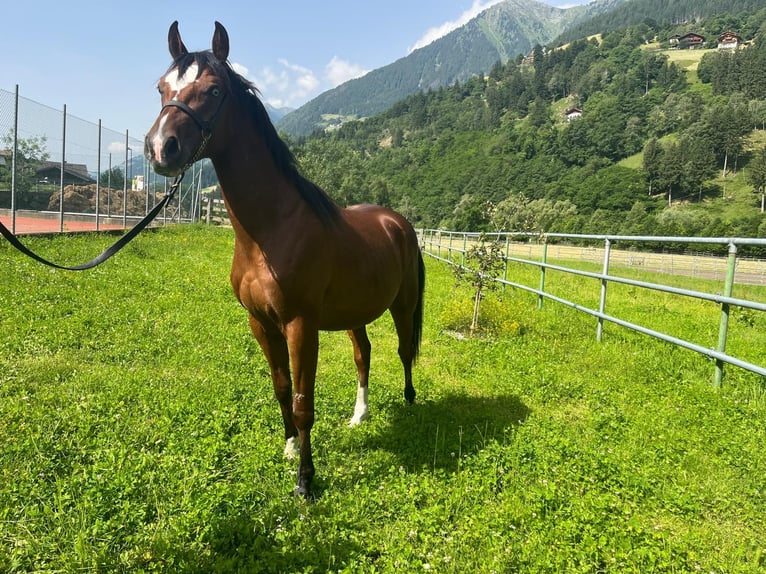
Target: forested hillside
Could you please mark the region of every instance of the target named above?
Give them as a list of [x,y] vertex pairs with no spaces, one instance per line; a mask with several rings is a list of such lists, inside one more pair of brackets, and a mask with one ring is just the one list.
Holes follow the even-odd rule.
[[[639,234],[764,236],[766,231],[757,190],[766,187],[766,78],[766,11],[726,17],[730,28],[737,30],[750,45],[735,52],[663,50],[659,47],[679,29],[644,23],[550,51],[536,50],[533,63],[498,63],[489,74],[425,94],[411,96],[384,113],[363,122],[351,122],[336,131],[293,142],[305,171],[342,204],[376,202],[399,209],[418,225],[468,230],[489,229]],[[721,16],[700,23],[699,30],[718,36]],[[566,110],[581,109],[581,117],[567,121]]]
[[598,0],[586,6],[578,6],[567,9],[555,8],[535,0],[505,0],[486,10],[462,27],[396,61],[326,92],[281,119],[277,125],[280,130],[293,135],[305,135],[317,129],[339,124],[350,119],[370,116],[390,108],[393,104],[418,91],[426,91],[465,81],[478,73],[487,72],[496,61],[506,62],[529,52],[535,44],[547,44],[569,26],[612,8],[626,0]]
[[[746,13],[753,13],[764,7],[763,0],[628,0],[613,9],[596,15],[567,29],[557,40],[558,45],[595,34],[609,32],[645,22],[654,23],[666,23],[694,28],[704,20],[713,16],[727,17],[740,15]],[[719,35],[720,31],[713,35]]]

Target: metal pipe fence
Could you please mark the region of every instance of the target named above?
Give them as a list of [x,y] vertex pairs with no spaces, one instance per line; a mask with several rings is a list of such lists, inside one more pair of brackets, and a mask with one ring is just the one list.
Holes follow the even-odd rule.
[[[127,130],[120,132],[103,127],[100,119],[95,123],[70,115],[65,106],[56,109],[20,96],[17,85],[14,93],[0,89],[0,218],[13,233],[116,229],[128,227],[145,216],[162,198],[170,183],[166,178],[155,174],[143,157],[144,141],[131,136]],[[200,219],[202,170],[204,165],[199,161],[188,173],[177,199],[157,220],[160,225],[172,222],[192,222]]]
[[[716,361],[712,385],[718,387],[722,384],[724,364],[730,364],[766,377],[766,367],[726,353],[730,315],[733,307],[766,313],[766,303],[732,296],[734,284],[766,285],[766,260],[738,257],[739,248],[747,246],[766,247],[766,239],[583,235],[556,233],[544,235],[528,233],[466,233],[422,228],[418,232],[424,252],[434,258],[452,265],[466,266],[470,248],[485,241],[504,243],[504,275],[488,279],[538,295],[538,308],[542,308],[544,299],[549,299],[597,318],[596,340],[602,341],[604,322],[609,322],[699,353]],[[717,346],[710,348],[655,330],[607,313],[607,299],[610,282],[643,289],[698,299],[720,305]],[[600,286],[598,309],[594,309],[546,291],[546,271],[555,271],[595,280]],[[615,272],[615,268],[622,270],[631,267],[652,272],[687,276],[723,282],[722,293],[709,293],[626,277]],[[667,254],[644,251],[614,249],[615,244],[642,245],[684,244],[699,245],[718,245],[728,247],[727,258],[684,254]],[[539,288],[508,280],[508,263],[537,267],[540,274]],[[582,262],[601,266],[601,272],[577,268]],[[554,258],[567,264],[555,264],[548,262]]]

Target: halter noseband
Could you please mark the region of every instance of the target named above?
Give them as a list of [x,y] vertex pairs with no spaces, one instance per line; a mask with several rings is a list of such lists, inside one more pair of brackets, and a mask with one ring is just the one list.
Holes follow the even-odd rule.
[[183,102],[174,99],[167,102],[162,106],[161,112],[170,107],[174,107],[178,108],[188,115],[197,124],[201,131],[202,140],[197,150],[185,167],[184,171],[199,159],[204,151],[208,142],[211,137],[227,94],[225,91],[221,98],[217,109],[210,119],[206,120],[200,117],[196,111]]

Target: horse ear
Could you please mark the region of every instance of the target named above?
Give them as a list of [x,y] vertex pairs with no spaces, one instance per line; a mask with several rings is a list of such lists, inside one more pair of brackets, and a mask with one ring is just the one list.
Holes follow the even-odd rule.
[[217,20],[215,23],[215,30],[212,43],[212,47],[213,53],[218,60],[222,62],[226,62],[229,52],[229,41],[228,34],[223,25],[222,26]]
[[178,28],[178,21],[174,21],[171,25],[168,34],[168,42],[170,54],[175,61],[182,56],[188,54],[188,50],[183,43]]

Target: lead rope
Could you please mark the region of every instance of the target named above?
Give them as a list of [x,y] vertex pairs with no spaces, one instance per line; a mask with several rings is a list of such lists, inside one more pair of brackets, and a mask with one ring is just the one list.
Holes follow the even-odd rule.
[[[17,237],[0,222],[0,233],[19,251],[33,259],[50,267],[72,271],[80,271],[92,268],[104,262],[114,255],[126,245],[152,221],[174,196],[179,188],[187,169],[196,159],[183,168],[180,174],[176,176],[169,190],[158,204],[144,218],[117,241],[94,259],[77,266],[65,266],[51,262],[33,252],[19,241]],[[195,155],[195,159],[201,153],[209,138],[203,135],[203,144]]]
[[79,271],[92,268],[106,261],[120,250],[148,225],[169,202],[177,191],[186,172],[190,166],[200,159],[212,135],[212,128],[225,99],[225,94],[215,114],[209,121],[203,122],[199,119],[194,111],[185,104],[174,100],[167,102],[163,108],[170,106],[178,107],[190,116],[200,128],[202,138],[199,146],[189,162],[185,165],[179,174],[175,177],[171,187],[161,201],[143,219],[111,246],[94,259],[83,264],[75,266],[66,266],[53,263],[34,253],[20,242],[17,237],[0,222],[0,232],[16,249],[35,260],[48,266],[59,269],[74,271]]

